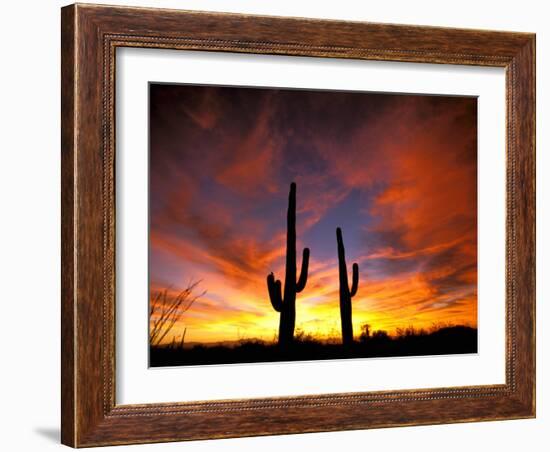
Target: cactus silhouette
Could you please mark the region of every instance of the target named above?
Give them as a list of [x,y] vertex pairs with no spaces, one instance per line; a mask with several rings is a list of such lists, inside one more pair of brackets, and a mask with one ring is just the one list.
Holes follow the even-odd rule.
[[342,338],[343,345],[349,345],[353,343],[352,307],[351,300],[356,294],[358,287],[359,274],[357,262],[353,264],[352,279],[352,285],[350,290],[348,283],[347,267],[345,257],[345,250],[341,230],[339,227],[336,229],[339,265],[339,279],[340,307]]
[[308,274],[309,252],[309,248],[304,248],[300,275],[297,282],[296,277],[297,264],[296,266],[296,185],[293,181],[290,186],[289,198],[287,216],[287,232],[286,265],[284,291],[284,296],[281,295],[281,280],[275,280],[274,274],[270,273],[267,277],[267,283],[270,300],[275,310],[280,313],[280,317],[278,341],[279,345],[286,346],[292,342],[294,337],[295,321],[296,314],[295,309],[296,294],[300,292],[305,288]]

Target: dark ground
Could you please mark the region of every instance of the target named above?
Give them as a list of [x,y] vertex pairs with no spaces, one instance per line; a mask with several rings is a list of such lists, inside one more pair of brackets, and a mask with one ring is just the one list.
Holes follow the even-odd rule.
[[349,349],[339,343],[323,342],[308,336],[298,336],[289,350],[281,350],[277,344],[251,339],[243,340],[231,345],[197,345],[181,347],[163,346],[150,348],[150,367],[193,365],[296,361],[355,358],[388,357],[477,353],[477,329],[465,326],[442,327],[429,333],[410,330],[405,330],[395,337],[389,336],[384,332],[375,332],[367,337],[363,335]]

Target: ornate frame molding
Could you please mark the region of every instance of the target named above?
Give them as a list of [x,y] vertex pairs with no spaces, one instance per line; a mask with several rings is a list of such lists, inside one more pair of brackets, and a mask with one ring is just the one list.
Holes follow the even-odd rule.
[[[77,4],[62,8],[62,442],[73,447],[336,430],[534,417],[535,409],[535,38],[532,34],[254,16],[85,5]],[[506,384],[498,385],[289,397],[139,405],[115,405],[115,171],[115,109],[114,100],[116,53],[117,47],[140,47],[254,53],[505,67],[506,73],[507,140],[506,297]]]

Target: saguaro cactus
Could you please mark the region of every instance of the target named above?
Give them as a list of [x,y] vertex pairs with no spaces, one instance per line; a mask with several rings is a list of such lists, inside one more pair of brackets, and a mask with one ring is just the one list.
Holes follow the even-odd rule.
[[341,229],[338,227],[336,231],[338,252],[339,268],[339,279],[340,307],[342,338],[343,345],[349,345],[353,343],[352,307],[351,300],[355,295],[358,288],[359,272],[357,263],[353,263],[352,280],[352,285],[350,290],[348,283],[347,267],[345,257],[345,250],[343,242],[342,233]]
[[281,295],[281,280],[275,280],[274,274],[270,273],[267,277],[267,283],[270,300],[275,310],[280,313],[280,317],[278,341],[281,346],[285,346],[293,341],[296,315],[295,308],[296,294],[300,292],[305,288],[308,274],[309,252],[309,248],[304,248],[302,261],[301,272],[298,281],[296,279],[296,272],[297,268],[296,261],[296,184],[291,182],[287,215],[287,232],[286,265],[284,292],[284,296]]

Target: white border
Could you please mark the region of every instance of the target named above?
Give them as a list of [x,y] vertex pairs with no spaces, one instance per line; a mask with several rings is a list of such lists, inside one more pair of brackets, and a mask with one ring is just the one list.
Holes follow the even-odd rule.
[[[505,81],[503,69],[475,67],[362,61],[150,49],[118,48],[116,71],[116,180],[117,220],[116,383],[117,404],[187,401],[381,390],[445,387],[505,383]],[[478,180],[478,301],[479,353],[474,355],[252,364],[151,369],[147,367],[147,311],[148,275],[147,266],[148,220],[147,216],[148,166],[148,112],[147,85],[149,81],[184,83],[359,90],[365,91],[400,92],[479,96]]]

